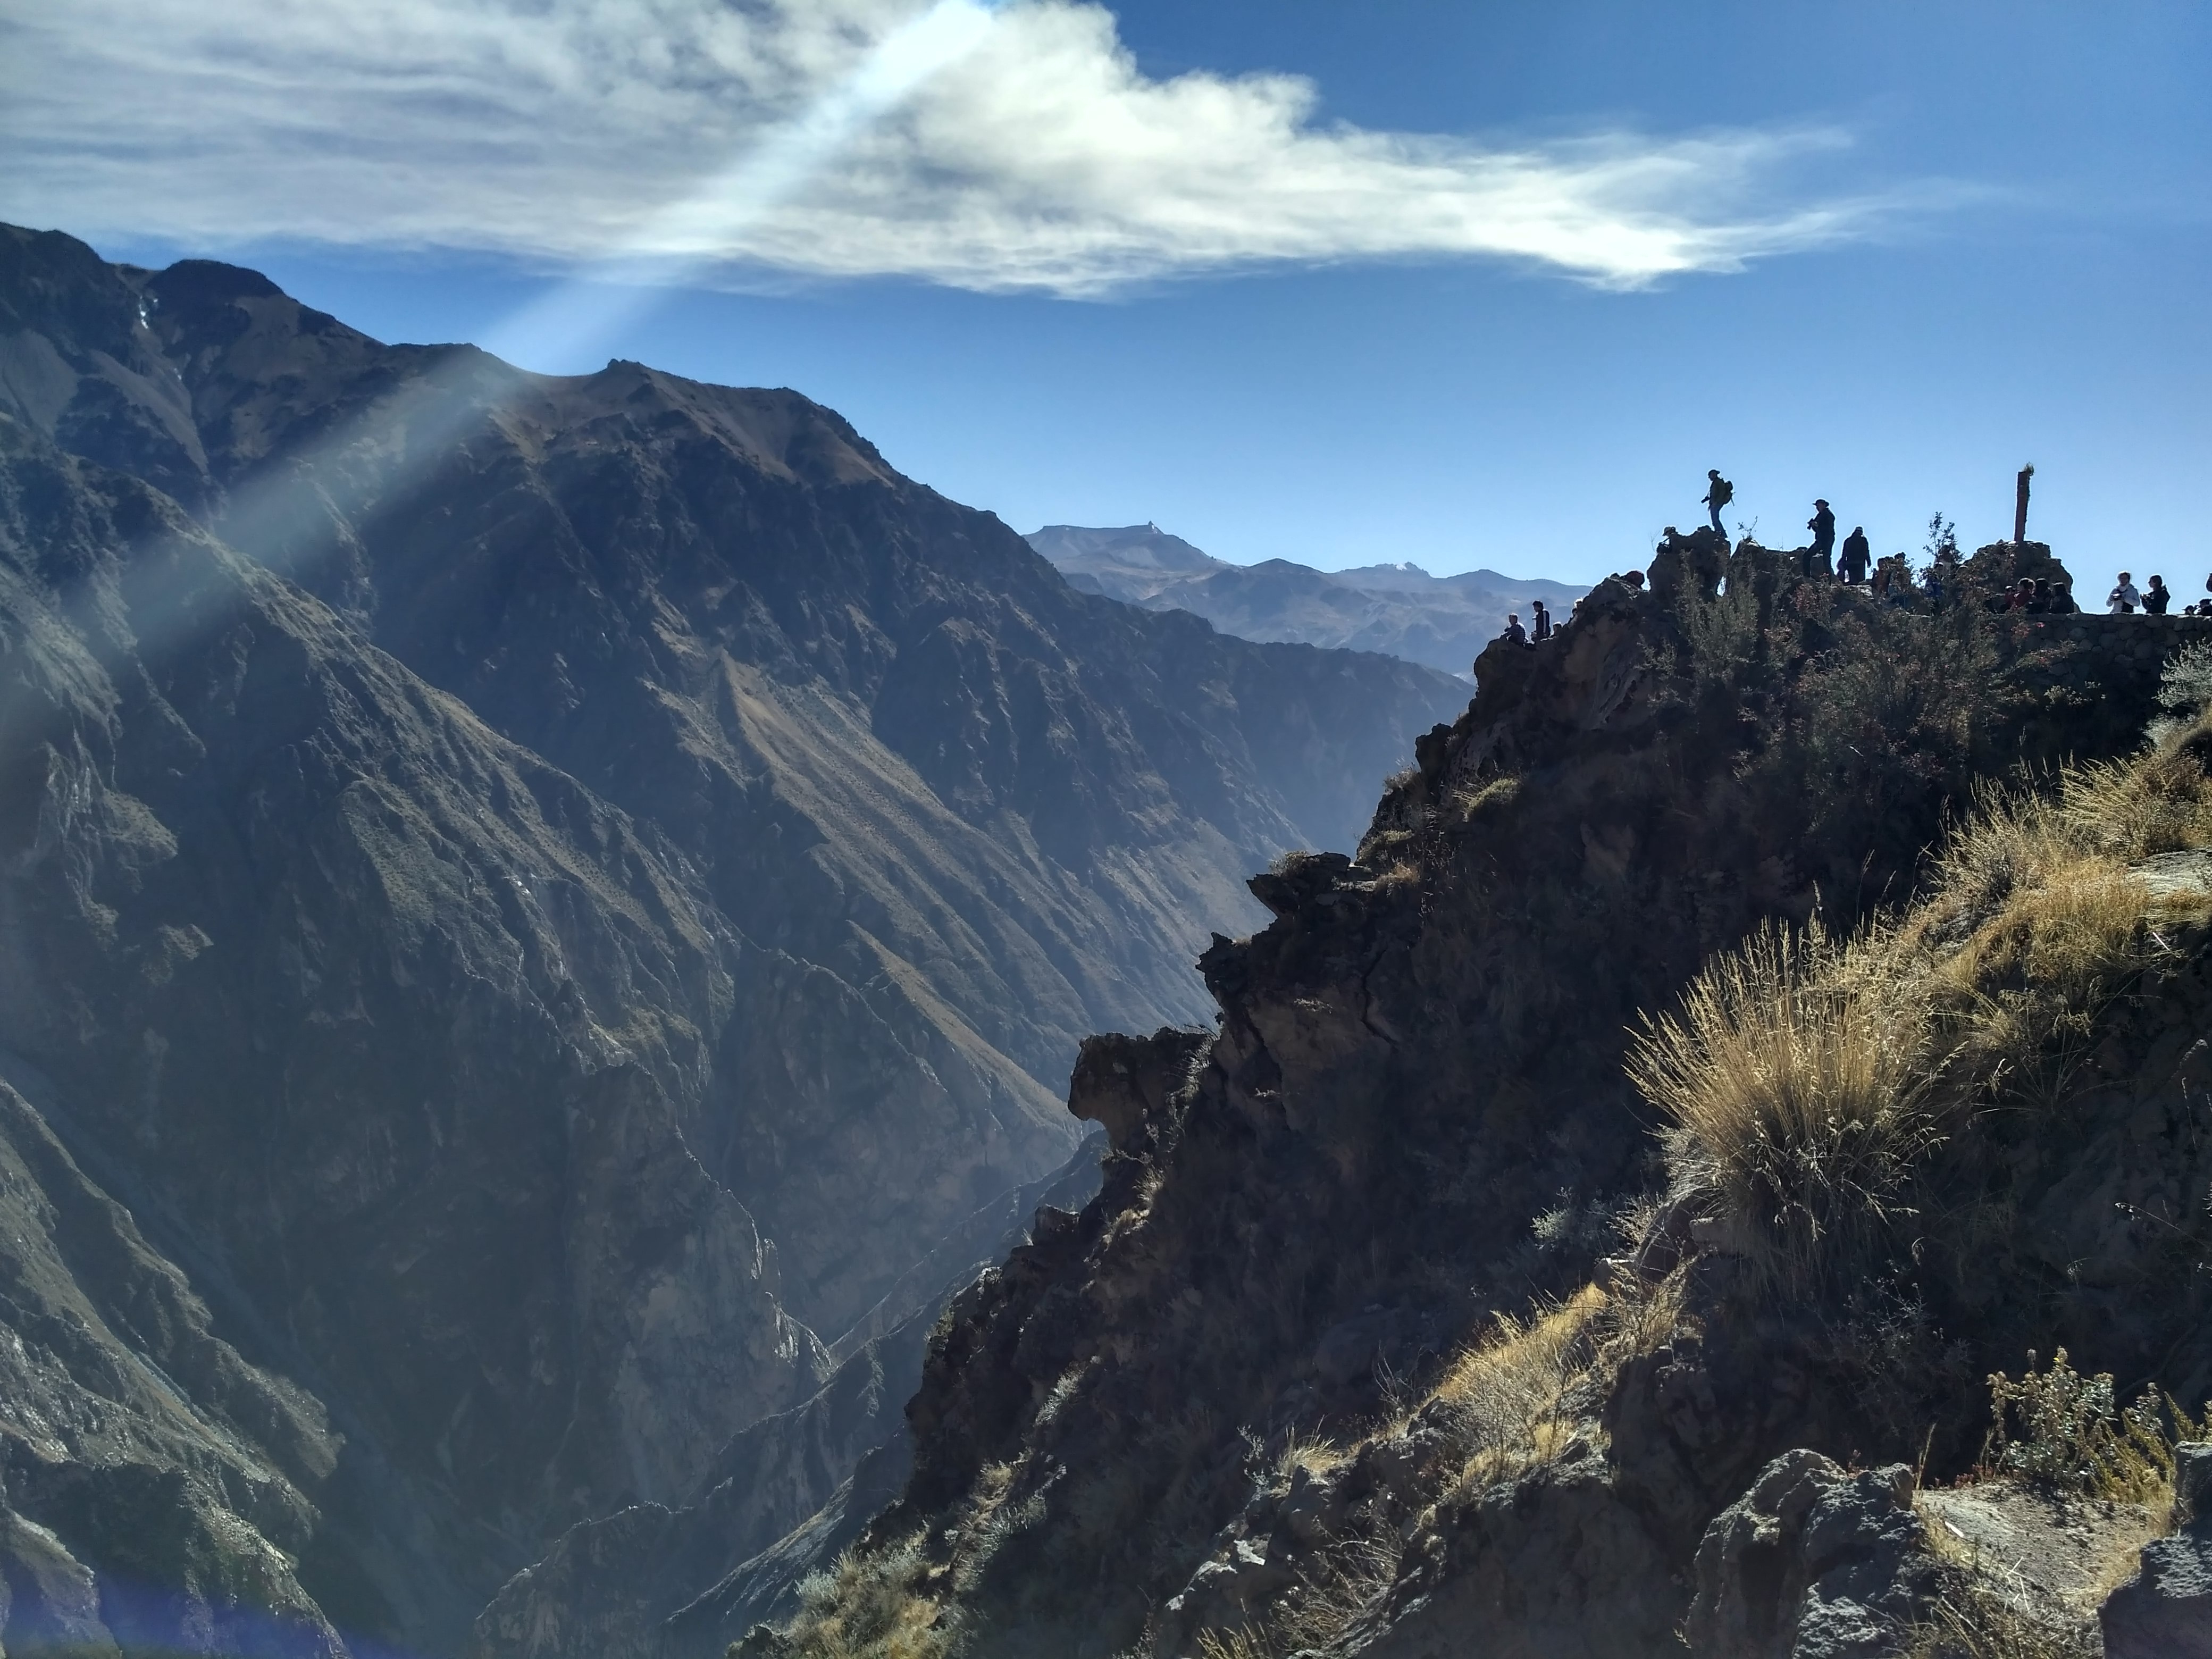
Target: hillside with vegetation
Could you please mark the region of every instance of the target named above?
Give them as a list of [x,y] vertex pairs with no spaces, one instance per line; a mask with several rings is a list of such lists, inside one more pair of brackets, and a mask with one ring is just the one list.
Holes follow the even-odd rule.
[[2142,1656],[2200,1651],[2212,1540],[2197,1530],[2212,1369],[2212,657],[2185,619],[2054,618],[2002,611],[2001,592],[2052,562],[2033,544],[1983,548],[1940,606],[1876,607],[1863,592],[1795,576],[1796,559],[1703,532],[1663,543],[1645,588],[1608,580],[1545,647],[1487,651],[1470,712],[1424,738],[1353,858],[1292,854],[1250,884],[1275,920],[1203,957],[1218,1024],[1087,1042],[1068,1104],[1110,1134],[1103,1193],[1079,1213],[1040,1212],[1030,1240],[939,1322],[914,1402],[915,1474],[858,1547],[809,1582],[781,1625],[728,1633],[744,1659],[881,1656],[1626,1659],[1632,1656]]

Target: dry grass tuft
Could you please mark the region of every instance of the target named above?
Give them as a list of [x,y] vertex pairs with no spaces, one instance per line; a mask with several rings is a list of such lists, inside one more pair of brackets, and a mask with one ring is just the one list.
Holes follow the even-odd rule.
[[1707,1216],[1728,1224],[1735,1243],[1778,1288],[1800,1291],[1857,1267],[1868,1252],[1887,1243],[1894,1221],[1908,1213],[1911,1170],[1942,1134],[1926,1073],[1927,1006],[1890,968],[1894,941],[1876,933],[1838,943],[1815,928],[1797,935],[1773,929],[1706,967],[1685,994],[1680,1014],[1649,1021],[1631,1055],[1630,1073],[1642,1091],[1674,1121],[1667,1151],[1677,1191],[1695,1198]]
[[1567,1300],[1523,1320],[1500,1314],[1485,1337],[1458,1356],[1441,1377],[1424,1411],[1446,1427],[1463,1462],[1454,1491],[1463,1493],[1539,1467],[1554,1456],[1574,1430],[1567,1397],[1598,1364],[1610,1297],[1595,1285],[1588,1285]]
[[2093,1659],[2103,1650],[2092,1622],[2083,1620],[2065,1626],[2045,1622],[2013,1607],[1987,1590],[1973,1586],[1939,1601],[1929,1619],[1911,1629],[1900,1659]]
[[1686,992],[1680,1011],[1647,1022],[1629,1061],[1637,1086],[1671,1119],[1666,1148],[1675,1193],[1692,1198],[1774,1290],[1794,1295],[1853,1280],[1894,1243],[1899,1223],[1917,1213],[1916,1188],[1929,1154],[1978,1110],[1996,1104],[2052,1109],[2065,1100],[2100,1018],[2148,973],[2178,957],[2177,929],[2212,920],[2212,893],[2185,887],[2155,890],[2131,866],[2158,854],[2212,845],[2212,799],[2193,726],[2125,763],[2069,768],[2047,797],[1984,793],[1936,866],[1929,895],[1903,920],[1838,941],[1814,927],[1800,935],[1771,930],[1709,964]]

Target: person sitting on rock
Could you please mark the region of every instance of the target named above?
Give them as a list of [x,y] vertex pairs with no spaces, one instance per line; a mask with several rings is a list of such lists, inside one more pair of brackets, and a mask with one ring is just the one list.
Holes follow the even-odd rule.
[[1871,557],[1870,545],[1862,526],[1856,526],[1844,543],[1840,557],[1841,578],[1846,584],[1855,586],[1866,580]]
[[1527,631],[1521,623],[1517,613],[1510,613],[1501,638],[1512,644],[1524,646],[1528,644]]
[[1532,642],[1540,644],[1553,636],[1553,628],[1550,615],[1541,599],[1532,599],[1533,621]]
[[2133,614],[2142,603],[2140,592],[2133,585],[2130,573],[2122,571],[2115,586],[2108,595],[2108,611],[2113,614]]
[[1813,533],[1812,545],[1808,549],[1802,575],[1826,578],[1832,576],[1832,562],[1836,522],[1835,516],[1826,500],[1815,500],[1815,513],[1807,524]]
[[2032,585],[2029,580],[2022,578],[2006,591],[2001,608],[2005,613],[2019,613],[2027,611],[2030,600]]
[[2160,574],[2154,574],[2149,579],[2148,585],[2142,595],[2142,608],[2148,614],[2163,616],[2167,613],[2172,597],[2171,590],[2166,587]]
[[[1702,501],[1708,506],[1712,530],[1724,537],[1726,533],[1721,520],[1721,510],[1733,500],[1733,484],[1721,476],[1717,469],[1709,469],[1709,489]],[[2208,580],[2208,587],[2212,587],[2212,580]]]

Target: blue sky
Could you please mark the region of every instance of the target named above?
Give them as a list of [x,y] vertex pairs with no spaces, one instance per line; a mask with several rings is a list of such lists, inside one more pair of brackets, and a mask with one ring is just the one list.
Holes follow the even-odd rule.
[[[114,258],[220,252],[386,339],[495,338],[527,367],[574,373],[621,355],[712,380],[793,386],[841,410],[908,473],[1015,524],[1158,522],[1223,556],[1341,566],[1389,558],[1585,580],[1642,559],[1662,525],[1694,523],[1706,465],[1736,480],[1740,518],[1786,545],[1820,494],[1885,551],[1918,545],[1940,508],[1971,544],[2008,534],[2013,470],[2038,464],[2034,526],[2099,592],[2119,565],[2199,592],[2212,562],[2201,505],[2212,447],[2212,336],[2204,273],[2212,247],[2212,9],[2187,5],[1491,5],[1297,0],[1117,5],[1109,21],[1061,0],[1016,0],[946,49],[953,67],[843,103],[848,49],[911,21],[921,0],[820,0],[812,14],[758,0],[708,95],[674,49],[619,75],[540,64],[528,16],[468,0],[475,36],[441,40],[456,8],[381,0],[378,27],[293,42],[202,39],[183,0],[83,0],[81,37],[0,23],[0,55],[57,92],[9,98],[0,139],[36,164],[0,179],[0,216],[75,230]],[[598,253],[638,243],[620,208],[709,152],[752,155],[781,143],[801,159],[743,234],[655,233],[690,251],[647,270],[678,287],[572,331],[527,307]],[[723,27],[715,0],[617,0],[635,11],[623,52],[656,28]],[[96,83],[174,117],[169,129],[108,111],[96,138],[70,126]],[[568,160],[499,127],[507,118],[581,135]],[[1536,156],[1531,198],[1500,194],[1495,157]],[[1085,135],[1056,173],[1020,152],[1060,143],[1063,125]],[[842,34],[824,43],[791,21],[840,5]],[[1282,74],[1310,81],[1313,106],[1283,113],[1282,91]],[[125,63],[92,29],[159,44]],[[1304,181],[1331,168],[1344,189],[1316,204]],[[1527,210],[1540,222],[1519,241],[1491,228]],[[501,79],[585,103],[533,105]],[[579,34],[578,60],[596,67],[609,48]],[[467,58],[465,85],[422,68]],[[337,88],[316,128],[318,76]],[[1159,150],[1121,177],[1132,146]]]

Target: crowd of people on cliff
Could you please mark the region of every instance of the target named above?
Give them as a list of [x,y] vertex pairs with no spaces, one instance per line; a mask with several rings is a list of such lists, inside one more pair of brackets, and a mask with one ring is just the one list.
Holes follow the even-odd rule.
[[[1875,603],[1905,608],[1944,605],[1960,595],[1961,558],[1946,528],[1926,568],[1917,574],[1905,553],[1875,559],[1863,526],[1855,526],[1837,551],[1835,514],[1827,501],[1817,498],[1807,526],[1812,538],[1796,555],[1800,579],[1838,582],[1852,589],[1864,588]],[[2005,614],[2064,615],[2079,612],[2069,580],[2063,577],[2021,577],[1992,604]],[[2106,600],[2112,614],[2168,615],[2173,597],[2160,574],[2152,574],[2145,589],[2136,589],[2130,573],[2123,571]],[[1509,644],[1533,647],[1556,632],[1551,616],[1540,599],[1532,602],[1532,623],[1524,626],[1517,612],[1510,614],[1501,638]],[[1721,511],[1734,501],[1734,485],[1716,469],[1709,469],[1707,490],[1700,503],[1707,507],[1712,532],[1727,542]],[[2185,607],[2179,614],[2212,617],[2212,597]],[[1632,570],[1612,578],[1638,591],[1644,586],[1644,573]],[[2207,577],[2206,592],[2212,596],[2212,577]]]

